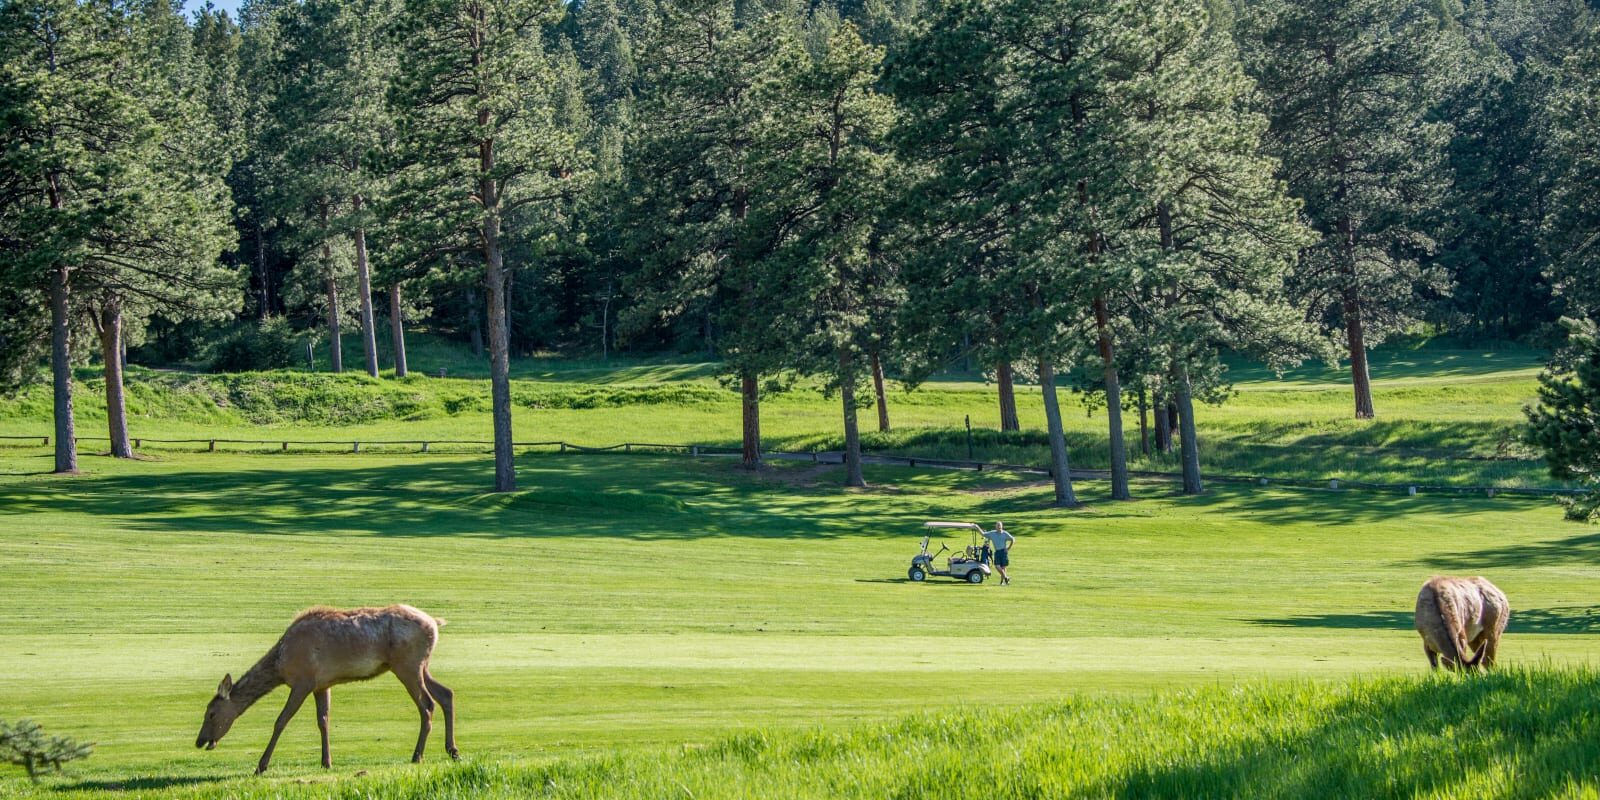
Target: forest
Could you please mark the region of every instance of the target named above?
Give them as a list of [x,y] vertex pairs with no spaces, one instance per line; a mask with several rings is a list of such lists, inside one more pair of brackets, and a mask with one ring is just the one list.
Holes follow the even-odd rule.
[[[407,329],[468,341],[490,364],[498,491],[515,489],[509,360],[532,353],[707,353],[743,396],[744,461],[761,461],[761,399],[803,380],[837,392],[850,485],[863,483],[858,413],[882,394],[886,373],[914,386],[958,362],[977,364],[998,387],[1002,428],[1015,429],[1018,385],[1043,392],[1057,505],[1075,505],[1058,389],[1078,390],[1104,409],[1113,498],[1129,496],[1124,414],[1154,415],[1157,447],[1182,452],[1185,490],[1201,490],[1194,405],[1227,396],[1227,358],[1284,368],[1310,359],[1348,363],[1354,416],[1375,417],[1366,353],[1391,337],[1416,335],[1558,347],[1600,309],[1600,4],[1578,0],[1147,0],[247,0],[237,15],[154,0],[2,0],[0,29],[0,389],[53,380],[55,471],[76,472],[73,367],[104,370],[112,455],[130,456],[121,374],[127,363],[232,371],[296,368],[322,352],[332,367],[406,379]],[[361,364],[342,364],[344,338],[360,339]]]

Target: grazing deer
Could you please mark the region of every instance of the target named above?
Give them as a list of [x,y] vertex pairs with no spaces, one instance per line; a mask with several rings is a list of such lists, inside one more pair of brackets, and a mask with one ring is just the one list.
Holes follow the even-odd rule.
[[1425,583],[1418,595],[1415,614],[1415,626],[1423,640],[1425,652],[1433,669],[1437,669],[1442,658],[1446,668],[1467,670],[1494,666],[1500,638],[1509,622],[1510,608],[1506,595],[1485,578],[1434,577]]
[[412,761],[421,762],[436,702],[444,711],[447,753],[453,758],[460,758],[454,738],[453,692],[431,676],[427,666],[441,626],[446,623],[406,604],[379,608],[338,609],[317,607],[300,612],[276,644],[236,682],[226,674],[209,704],[195,746],[212,750],[242,713],[278,686],[286,684],[291,691],[255,773],[265,772],[281,733],[309,695],[315,698],[321,741],[321,765],[331,767],[329,744],[330,689],[333,685],[372,678],[391,670],[408,691],[421,714],[420,730]]

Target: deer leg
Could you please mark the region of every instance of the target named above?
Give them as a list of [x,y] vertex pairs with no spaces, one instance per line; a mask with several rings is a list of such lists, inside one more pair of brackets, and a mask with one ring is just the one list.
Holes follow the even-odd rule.
[[285,727],[299,709],[311,691],[304,687],[297,686],[291,688],[288,699],[275,724],[273,733],[257,767],[256,774],[261,774],[266,771],[277,743]]
[[321,737],[321,764],[323,768],[331,768],[331,758],[329,736],[329,718],[331,698],[331,689],[325,688],[314,693],[318,725]]
[[395,674],[410,694],[420,713],[420,723],[419,734],[412,760],[413,764],[422,762],[425,745],[430,731],[434,701],[423,684],[421,664],[414,668],[393,670]]
[[422,673],[425,687],[430,695],[435,699],[443,712],[444,716],[447,754],[453,759],[459,760],[460,755],[456,745],[454,733],[453,691],[438,682],[424,665]]
[[1439,654],[1434,651],[1431,647],[1424,643],[1424,650],[1430,664],[1430,669],[1435,670],[1439,669]]

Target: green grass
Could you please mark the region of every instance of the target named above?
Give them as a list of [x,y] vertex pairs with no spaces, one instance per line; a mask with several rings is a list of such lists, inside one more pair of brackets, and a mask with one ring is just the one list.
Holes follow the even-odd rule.
[[[1174,497],[1166,484],[1141,484],[1142,502],[1112,505],[1090,483],[1083,511],[1050,510],[1048,487],[999,475],[871,469],[872,492],[840,493],[837,468],[786,464],[754,476],[721,461],[641,456],[524,456],[518,495],[484,496],[490,465],[476,456],[169,454],[145,463],[88,458],[88,476],[47,477],[48,452],[37,448],[0,451],[0,586],[5,587],[7,627],[0,629],[0,718],[33,717],[52,730],[100,743],[95,756],[49,786],[96,796],[112,786],[217,796],[279,796],[314,790],[339,796],[516,796],[548,779],[569,796],[659,796],[677,780],[700,796],[928,796],[914,766],[950,776],[961,753],[984,775],[992,762],[1022,766],[1007,792],[1028,797],[1032,780],[1093,795],[1252,793],[1273,783],[1271,765],[1297,763],[1275,737],[1312,751],[1324,726],[1358,738],[1366,723],[1347,719],[1369,696],[1426,709],[1434,692],[1483,691],[1402,680],[1344,686],[1353,675],[1419,675],[1426,667],[1408,616],[1417,585],[1434,572],[1483,572],[1509,592],[1516,610],[1502,659],[1513,665],[1547,664],[1560,674],[1484,686],[1526,686],[1527,704],[1506,693],[1502,715],[1548,715],[1550,736],[1584,737],[1592,720],[1544,697],[1579,703],[1594,677],[1567,669],[1592,663],[1600,617],[1592,596],[1600,534],[1561,521],[1550,502],[1219,488],[1200,498]],[[323,785],[309,713],[292,724],[268,780],[242,783],[265,741],[281,692],[244,717],[216,752],[192,749],[203,704],[222,673],[248,667],[301,606],[410,602],[448,619],[433,671],[460,696],[461,744],[473,762],[457,771],[405,768],[416,716],[390,678],[339,688],[334,701],[335,776],[374,771],[370,779]],[[1004,519],[1019,536],[1013,587],[904,582],[923,518]],[[1466,755],[1507,735],[1397,718],[1382,724],[1416,728],[1383,761],[1350,743],[1321,763],[1369,786],[1433,734]],[[1459,782],[1432,784],[1443,794],[1469,795],[1521,764],[1521,750]],[[1238,715],[1207,721],[1238,681],[1248,683]],[[1174,731],[1170,756],[1144,756],[1140,743]],[[817,783],[796,753],[816,748]],[[1537,786],[1560,788],[1560,761]],[[867,747],[900,724],[903,738]]]
[[[1355,421],[1346,375],[1318,364],[1277,377],[1245,364],[1233,367],[1237,391],[1224,405],[1199,409],[1202,462],[1210,472],[1304,479],[1335,478],[1383,483],[1520,486],[1560,486],[1519,440],[1523,406],[1534,400],[1541,354],[1530,351],[1495,352],[1391,349],[1373,354],[1377,420]],[[226,376],[133,370],[129,386],[130,426],[134,437],[350,440],[491,438],[487,382],[479,378],[429,378],[421,368],[405,381],[290,371]],[[530,359],[517,362],[514,418],[518,440],[608,445],[628,441],[736,446],[741,432],[738,394],[715,381],[715,364],[619,361],[608,364]],[[994,390],[971,375],[954,374],[910,392],[896,386],[889,398],[893,432],[865,434],[868,450],[933,458],[968,458],[964,419],[972,418],[975,458],[1043,466],[1047,459],[1041,398],[1034,387],[1018,387],[1023,432],[1000,434]],[[809,450],[841,447],[839,400],[803,387],[767,398],[763,405],[763,432],[768,448]],[[1104,468],[1108,461],[1103,410],[1088,412],[1069,395],[1064,405],[1073,461],[1079,467]],[[0,435],[43,435],[49,432],[49,387],[35,386],[13,399],[0,399]],[[82,436],[104,436],[103,386],[93,370],[81,370],[78,400]],[[420,336],[421,350],[453,364],[474,363],[450,344]],[[1136,469],[1175,471],[1175,458],[1156,456],[1135,459]],[[1137,414],[1126,415],[1129,443],[1137,453]],[[863,409],[863,427],[872,428],[873,411]],[[90,438],[85,449],[105,446]]]
[[[704,747],[644,750],[604,756],[539,758],[518,762],[471,760],[465,765],[387,770],[358,779],[316,779],[292,787],[297,796],[312,798],[747,798],[828,798],[1244,797],[1257,798],[1407,796],[1525,798],[1593,796],[1600,784],[1592,770],[1600,722],[1591,711],[1600,696],[1600,677],[1590,671],[1519,670],[1491,677],[1467,680],[1365,679],[1335,686],[1305,682],[1198,688],[1140,700],[1083,697],[1019,708],[952,707],[886,724],[794,732],[762,730],[719,739]],[[202,782],[172,781],[172,797],[280,798],[288,787],[277,781],[222,779]],[[159,778],[132,787],[166,788]]]
[[[1599,537],[1544,500],[1341,492],[1216,484],[1202,497],[1177,496],[1169,482],[1138,482],[1136,503],[1109,503],[1095,480],[1080,485],[1086,508],[1052,510],[1049,486],[1017,475],[868,468],[871,491],[841,492],[838,467],[779,462],[754,475],[721,458],[523,453],[517,494],[487,495],[492,466],[481,453],[251,453],[148,446],[141,462],[86,455],[81,477],[52,477],[45,447],[0,446],[0,719],[35,718],[50,731],[98,742],[97,754],[37,788],[0,766],[0,797],[1004,797],[1595,796]],[[1540,364],[1538,353],[1394,349],[1374,355],[1379,421],[1355,422],[1342,373],[1314,366],[1278,378],[1237,364],[1237,394],[1200,414],[1207,470],[1295,477],[1508,485],[1551,483],[1514,440]],[[294,721],[266,779],[249,778],[283,693],[252,709],[213,753],[191,747],[205,701],[223,672],[240,674],[303,606],[409,602],[448,619],[433,671],[458,694],[464,765],[444,765],[438,726],[427,767],[406,766],[416,715],[392,678],[340,687],[333,702],[334,771],[319,770],[312,714]],[[422,338],[413,364],[441,363],[455,378],[376,379],[288,371],[236,377],[135,369],[129,398],[134,437],[367,440],[489,438],[486,385],[448,344]],[[516,364],[516,429],[520,440],[736,444],[739,400],[708,364],[637,361],[606,364],[530,359]],[[992,388],[959,373],[890,397],[896,430],[867,436],[871,450],[966,458],[963,416],[972,415],[979,458],[1043,463],[1038,392],[1019,390],[1025,431],[999,434]],[[1516,611],[1501,657],[1514,671],[1483,680],[1430,679],[1409,617],[1417,586],[1435,573],[1486,574],[1509,593]],[[1004,520],[1019,536],[1013,587],[903,580],[924,519]],[[770,448],[837,448],[838,400],[804,388],[767,399],[763,423]],[[49,433],[49,396],[39,388],[0,402],[0,434]],[[1066,403],[1076,465],[1104,465],[1103,417]],[[96,373],[80,370],[82,433],[104,424]]]

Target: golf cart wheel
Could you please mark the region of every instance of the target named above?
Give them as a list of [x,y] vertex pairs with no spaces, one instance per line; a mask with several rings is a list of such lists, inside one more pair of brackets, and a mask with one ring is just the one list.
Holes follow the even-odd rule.
[[966,578],[969,583],[976,584],[981,584],[984,580],[984,573],[980,570],[973,570],[968,572]]
[[908,570],[908,578],[914,582],[922,582],[926,580],[927,574],[922,568],[913,566]]

